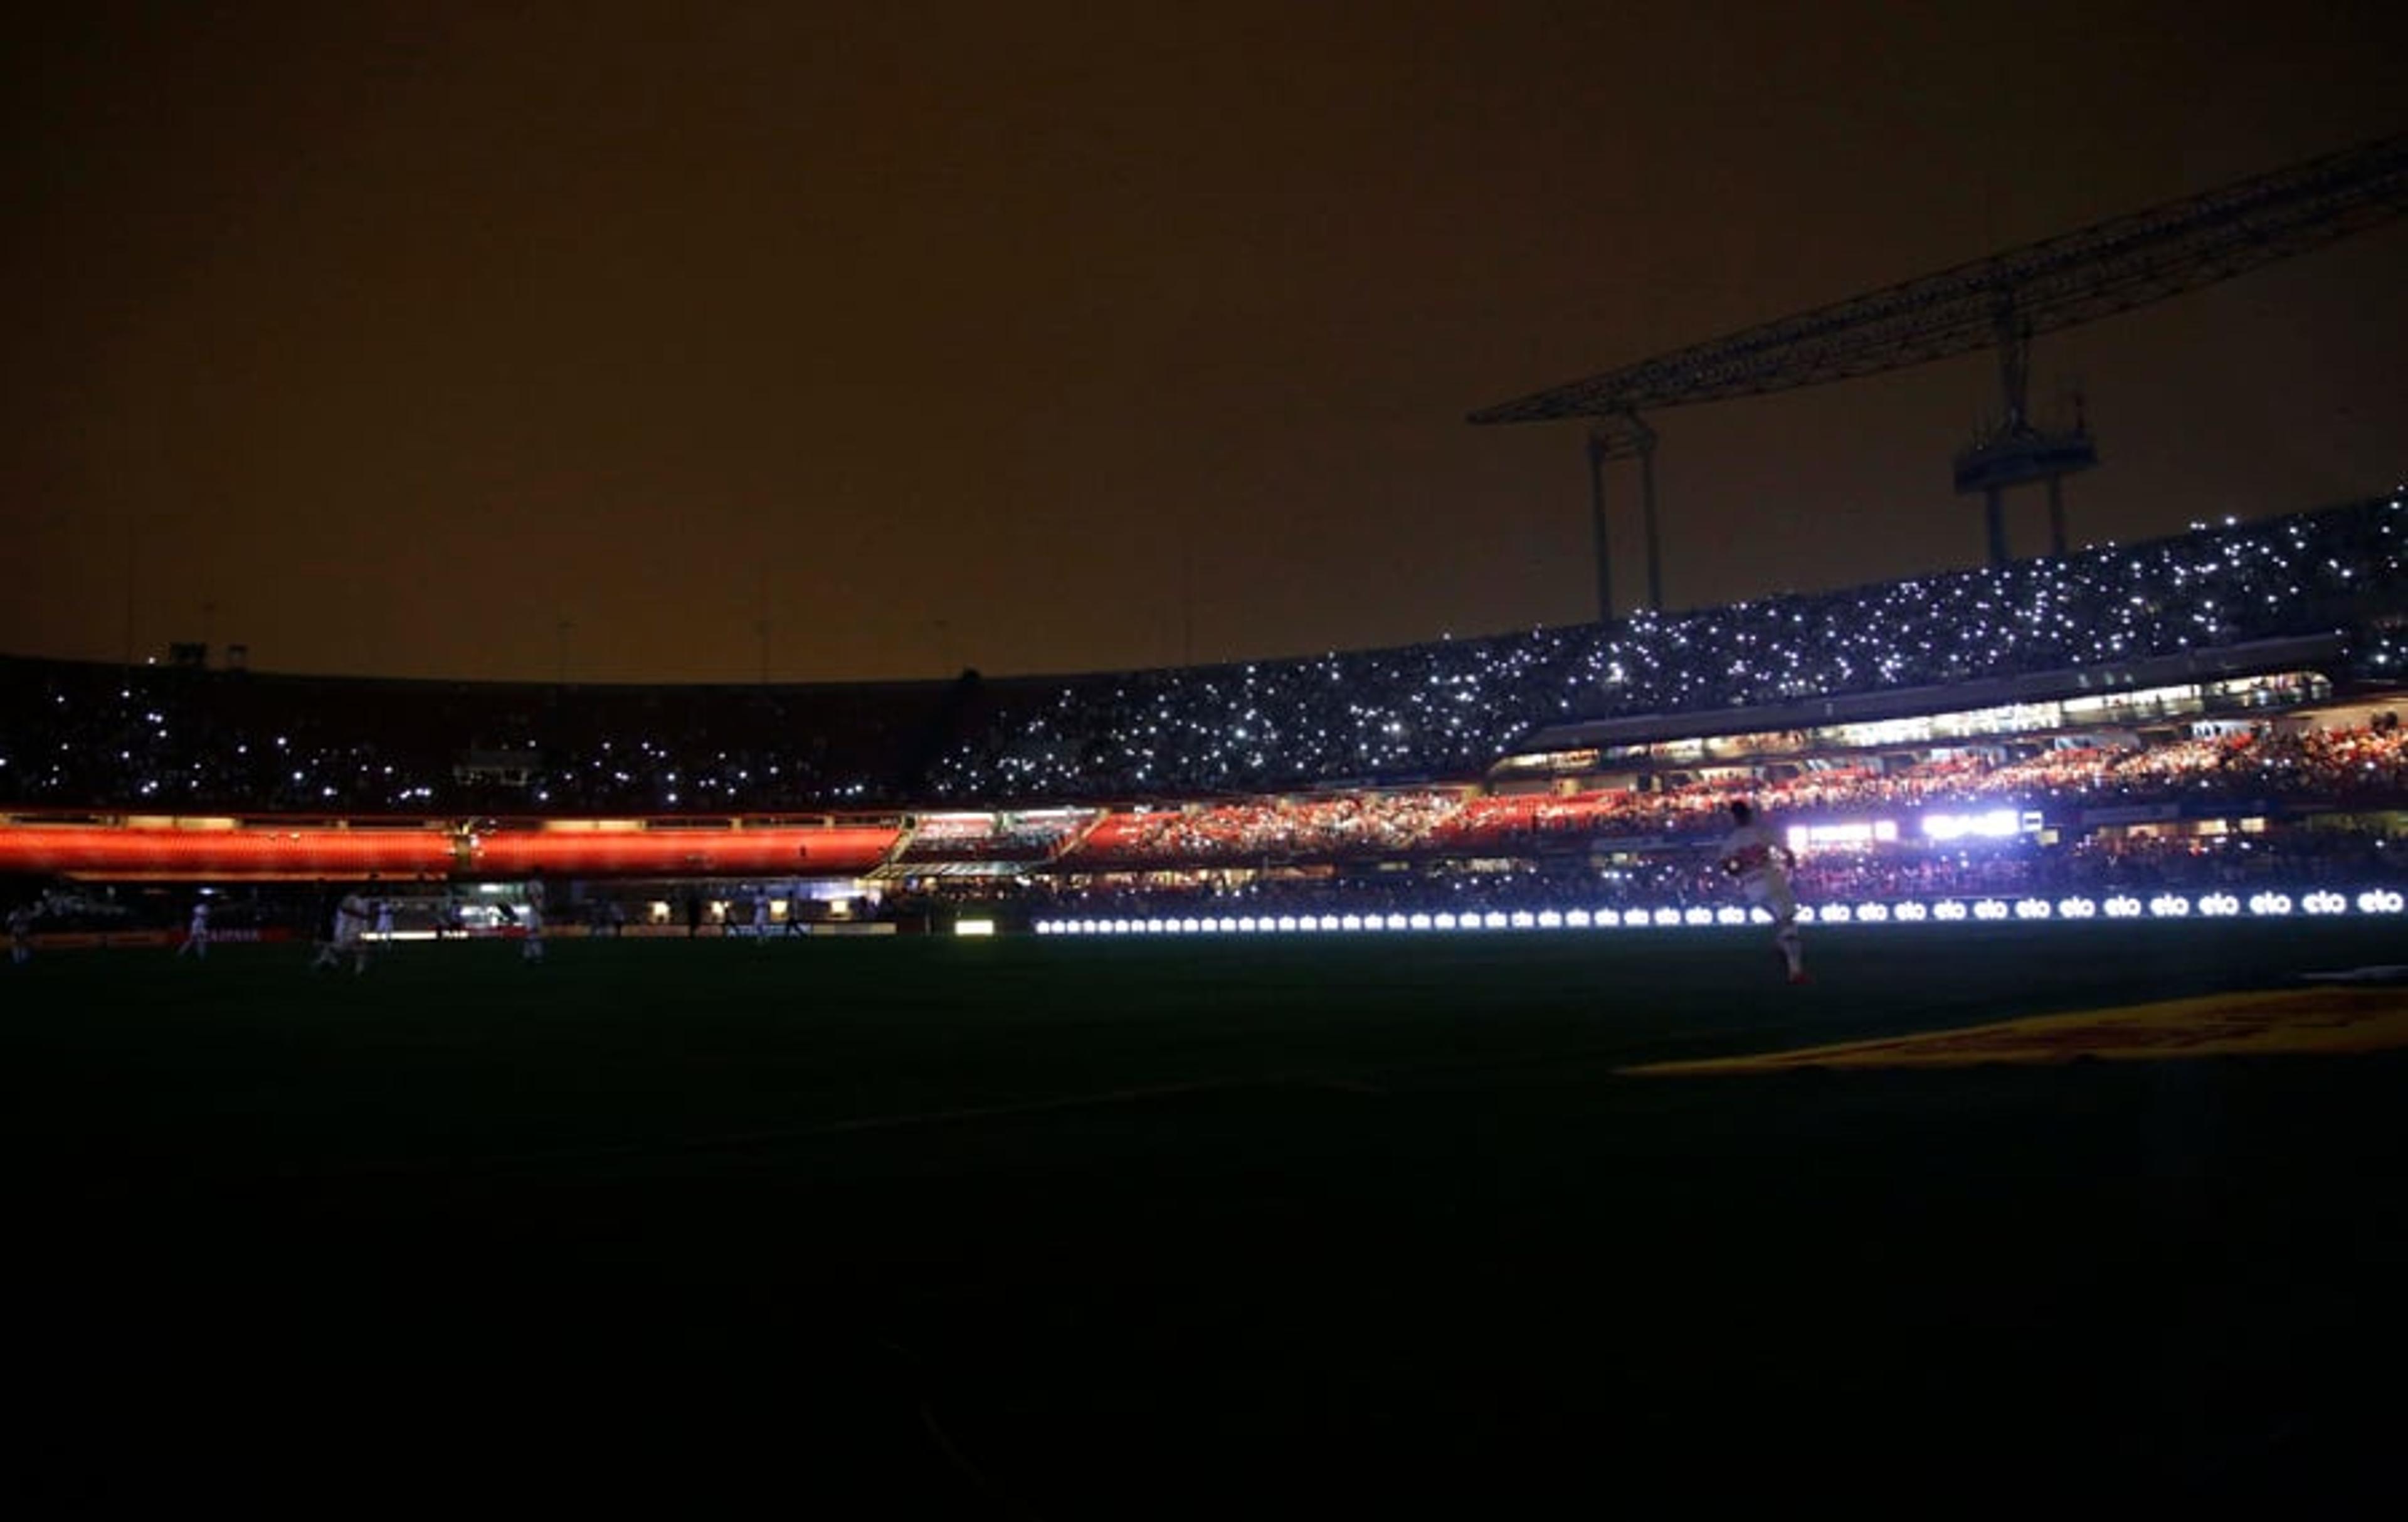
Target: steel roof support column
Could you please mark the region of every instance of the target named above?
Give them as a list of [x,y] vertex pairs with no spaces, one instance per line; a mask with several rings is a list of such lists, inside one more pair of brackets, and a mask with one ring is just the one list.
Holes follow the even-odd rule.
[[1656,436],[1632,413],[1626,418],[1636,438],[1641,472],[1642,507],[1649,610],[1661,613],[1663,601],[1654,458]]
[[1611,443],[1602,427],[1591,430],[1587,446],[1591,478],[1591,506],[1598,621],[1602,624],[1612,621],[1613,611],[1609,540],[1604,487],[1604,467],[1612,452]]

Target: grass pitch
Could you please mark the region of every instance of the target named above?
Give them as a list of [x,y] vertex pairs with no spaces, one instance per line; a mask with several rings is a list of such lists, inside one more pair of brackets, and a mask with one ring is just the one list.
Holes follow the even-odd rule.
[[2350,1496],[2386,1469],[2407,1253],[2401,1053],[1637,1077],[1632,1068],[2298,983],[2302,972],[2404,959],[2397,924],[1830,928],[1809,933],[1814,984],[1786,987],[1760,934],[1742,930],[1127,941],[560,941],[538,968],[503,943],[396,947],[361,975],[305,971],[306,950],[222,946],[200,967],[159,952],[58,953],[0,981],[22,1324],[12,1361],[40,1405],[16,1480],[54,1507],[172,1494],[350,1512],[389,1499],[710,1507],[740,1495],[848,1515],[1138,1517],[1379,1509],[1405,1500],[1515,1516],[1656,1499],[1851,1497],[1945,1513],[2007,1496]]

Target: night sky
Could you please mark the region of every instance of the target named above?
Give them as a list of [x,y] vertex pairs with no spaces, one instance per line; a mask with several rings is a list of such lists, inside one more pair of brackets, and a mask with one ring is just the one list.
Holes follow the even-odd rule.
[[[53,6],[14,23],[6,60],[7,387],[0,446],[9,567],[0,652],[112,659],[183,639],[245,642],[258,669],[587,681],[830,681],[1074,670],[1296,654],[1579,622],[1593,611],[1581,425],[1470,427],[1473,409],[2405,128],[2399,5],[2110,5],[1211,4],[1174,7],[415,4]],[[2032,388],[2044,418],[2078,386],[2106,464],[2068,487],[2075,539],[2130,538],[2371,495],[2408,477],[2408,221],[2171,302],[2038,341]],[[1949,457],[1995,402],[1994,362],[1981,354],[1815,390],[1656,413],[1669,604],[1693,606],[1977,565],[1982,514],[1949,491]],[[1635,469],[1616,475],[1622,602],[1641,594]],[[2041,497],[2022,495],[2012,523],[2019,552],[2043,545]]]

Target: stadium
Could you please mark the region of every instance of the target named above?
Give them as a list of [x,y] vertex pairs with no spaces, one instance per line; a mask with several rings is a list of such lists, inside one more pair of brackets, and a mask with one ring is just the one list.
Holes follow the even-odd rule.
[[[877,928],[1020,930],[1392,928],[1728,916],[1705,869],[1730,798],[1755,797],[1788,829],[1812,912],[1831,919],[2115,913],[2396,913],[2408,748],[2400,729],[2408,506],[2390,498],[2197,530],[2175,539],[1823,595],[1482,639],[1238,666],[874,688],[611,689],[296,679],[236,671],[10,660],[1,865],[23,881],[108,883],[122,933],[172,931],[196,886],[212,888],[223,927],[289,928],[293,884],[375,878],[400,907],[399,933],[429,934],[454,900],[500,902],[535,873],[556,883],[563,926],[681,929],[692,899],[713,934]],[[96,933],[59,913],[35,935]]]
[[[1992,516],[1990,565],[1904,581],[1567,625],[1286,659],[927,682],[686,685],[400,681],[251,672],[192,651],[158,663],[0,658],[0,872],[12,922],[7,1067],[31,1307],[20,1364],[42,1397],[26,1483],[52,1506],[205,1492],[349,1510],[383,1501],[717,1506],[743,1496],[877,1514],[1155,1517],[1422,1505],[1513,1514],[1640,1496],[1698,1505],[1818,1494],[1929,1511],[2052,1500],[2362,1500],[2389,1475],[2386,1388],[2402,1350],[2400,950],[2408,924],[2408,496],[2287,505],[2147,542],[1999,554],[1998,492],[2071,470],[2063,436],[2008,432],[1970,453]],[[1764,965],[1764,921],[1713,868],[1738,800],[1788,841],[1813,982],[1785,984]],[[1806,384],[2000,337],[1988,323],[1879,333],[1887,356],[1712,385]],[[334,893],[383,907],[349,967],[308,960]],[[1627,419],[1668,399],[1586,389],[1573,415]]]

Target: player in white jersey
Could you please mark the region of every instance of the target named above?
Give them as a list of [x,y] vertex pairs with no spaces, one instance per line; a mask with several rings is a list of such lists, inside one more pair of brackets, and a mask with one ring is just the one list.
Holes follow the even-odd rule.
[[1797,926],[1798,908],[1787,875],[1795,864],[1794,854],[1770,826],[1756,817],[1751,803],[1737,799],[1729,806],[1735,826],[1722,841],[1717,864],[1740,884],[1751,906],[1764,908],[1775,921],[1774,943],[1793,984],[1806,982],[1800,938]]
[[538,874],[524,885],[523,958],[525,962],[539,963],[544,959],[544,912],[546,902],[545,884]]
[[345,896],[338,908],[337,942],[351,953],[354,974],[364,972],[367,958],[366,935],[373,922],[373,910],[363,896],[355,892]]
[[354,974],[364,972],[366,960],[366,933],[372,922],[373,912],[365,898],[355,891],[345,893],[333,908],[329,938],[320,943],[318,953],[311,965],[313,969],[335,966],[345,954],[351,957]]
[[175,955],[179,958],[188,953],[205,960],[209,941],[209,906],[206,900],[196,901],[192,911],[186,938]]

